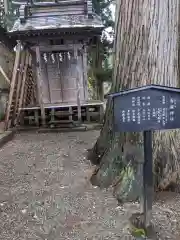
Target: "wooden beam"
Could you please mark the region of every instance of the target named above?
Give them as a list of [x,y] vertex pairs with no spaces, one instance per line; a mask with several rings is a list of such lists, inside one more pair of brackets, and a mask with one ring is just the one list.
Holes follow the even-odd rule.
[[0,71],[8,84],[10,84],[11,81],[10,80],[6,74],[1,66],[0,67]]
[[[76,48],[82,49],[83,47],[83,45],[81,44],[65,44],[63,45],[55,45],[39,46],[40,53],[41,52],[45,52],[60,51],[65,51],[63,50],[67,51],[74,50],[74,46],[76,45]],[[37,48],[35,47],[31,47],[32,50],[34,50]]]
[[41,62],[41,58],[40,49],[38,45],[36,48],[36,56],[37,66],[36,64],[37,68],[37,76],[36,81],[37,79],[37,85],[38,95],[41,112],[42,124],[43,125],[45,125],[45,111],[43,101],[43,96],[42,81],[42,75],[41,70],[42,72],[41,65],[42,65]]
[[12,77],[10,89],[8,104],[6,112],[5,123],[5,130],[7,130],[8,129],[10,125],[10,121],[9,121],[10,119],[11,109],[13,102],[14,93],[16,85],[16,82],[18,70],[20,60],[21,48],[21,43],[22,42],[18,41],[16,52],[16,55],[14,65]]
[[[33,8],[34,6],[34,8],[42,6],[48,7],[51,6],[57,6],[66,5],[73,4],[71,5],[83,4],[84,0],[66,0],[62,1],[54,0],[54,2],[51,1],[47,2],[49,1],[43,2],[37,2],[33,0],[32,1],[32,5],[29,5]],[[21,1],[13,0],[12,3],[18,5],[27,5],[27,0],[23,2],[24,1]]]

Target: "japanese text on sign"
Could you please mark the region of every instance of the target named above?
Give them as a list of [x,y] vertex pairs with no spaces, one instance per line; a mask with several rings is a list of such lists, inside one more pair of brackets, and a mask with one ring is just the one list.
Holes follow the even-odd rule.
[[151,106],[151,97],[149,96],[135,96],[137,97],[132,97],[132,103],[130,109],[126,109],[121,110],[121,122],[126,123],[134,122],[135,123],[140,124],[144,121],[155,121],[158,123],[162,123],[163,126],[165,126],[169,120],[170,121],[173,122],[175,119],[176,99],[172,98],[173,97],[167,98],[165,97],[167,96],[161,96],[160,98],[161,107],[157,107]]

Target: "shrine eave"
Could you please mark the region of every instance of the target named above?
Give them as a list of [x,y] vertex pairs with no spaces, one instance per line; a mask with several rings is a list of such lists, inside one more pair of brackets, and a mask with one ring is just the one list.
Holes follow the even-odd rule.
[[74,15],[50,16],[43,16],[35,17],[33,16],[26,18],[22,21],[20,19],[16,20],[12,29],[10,32],[22,31],[33,30],[38,30],[55,29],[53,30],[59,29],[63,29],[67,28],[71,29],[76,28],[81,28],[88,27],[100,29],[104,27],[100,17],[95,14],[91,16],[93,17],[89,17],[85,15]]
[[67,28],[51,29],[33,30],[28,30],[8,32],[8,36],[11,38],[16,38],[17,40],[26,39],[30,37],[39,37],[37,36],[45,37],[49,36],[53,37],[65,35],[84,35],[85,37],[89,37],[101,35],[102,31],[105,28],[103,27],[99,28],[85,27],[77,28],[79,27],[75,28],[71,28],[73,29]]

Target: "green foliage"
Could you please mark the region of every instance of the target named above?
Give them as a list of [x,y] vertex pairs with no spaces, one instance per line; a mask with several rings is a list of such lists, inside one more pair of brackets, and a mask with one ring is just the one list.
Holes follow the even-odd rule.
[[106,67],[108,68],[100,69],[96,69],[95,67],[94,71],[95,77],[98,81],[102,82],[105,81],[109,81],[109,83],[112,79],[112,68]]
[[139,237],[137,238],[145,239],[146,235],[146,233],[144,229],[133,227],[131,231],[133,232],[131,232],[134,237]]
[[110,6],[113,2],[113,0],[92,0],[93,5],[93,9],[97,15],[101,16],[101,17],[106,28],[107,27],[111,27],[109,26],[113,27],[114,26],[114,22],[111,15],[112,15],[111,13]]

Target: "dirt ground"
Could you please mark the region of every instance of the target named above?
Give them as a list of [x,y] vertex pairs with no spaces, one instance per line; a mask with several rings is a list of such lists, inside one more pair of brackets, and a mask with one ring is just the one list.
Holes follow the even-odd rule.
[[[126,204],[122,206],[118,206],[117,202],[113,197],[110,190],[101,190],[91,185],[89,179],[93,168],[90,163],[86,158],[86,150],[92,146],[98,135],[98,131],[92,131],[90,132],[58,133],[48,133],[44,134],[30,133],[22,133],[15,136],[14,140],[5,145],[0,151],[0,240],[64,240],[68,239],[75,240],[89,240],[123,239],[129,240],[133,239],[128,233],[128,220],[132,213],[138,211],[138,203]],[[153,220],[155,227],[162,236],[157,238],[162,240],[169,239],[176,240],[180,239],[178,232],[180,221],[180,195],[170,195],[161,194],[154,206]]]

